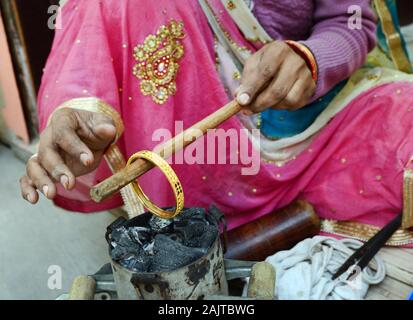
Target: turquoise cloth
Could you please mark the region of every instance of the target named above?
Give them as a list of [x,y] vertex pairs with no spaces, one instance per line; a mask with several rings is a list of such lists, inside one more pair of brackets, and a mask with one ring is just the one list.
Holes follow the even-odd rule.
[[260,127],[262,134],[271,139],[277,139],[289,137],[301,133],[311,125],[318,116],[330,103],[346,84],[348,80],[345,80],[337,85],[325,95],[321,98],[306,106],[296,111],[290,112],[292,111],[282,110],[268,109],[261,113],[261,125]]

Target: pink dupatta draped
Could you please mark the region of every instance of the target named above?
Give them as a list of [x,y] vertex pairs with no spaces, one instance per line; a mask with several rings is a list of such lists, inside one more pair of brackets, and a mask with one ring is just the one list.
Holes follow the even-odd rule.
[[[55,108],[69,100],[82,97],[96,97],[111,105],[122,116],[125,131],[118,144],[126,158],[138,150],[153,149],[160,141],[154,141],[152,136],[157,129],[164,128],[175,134],[175,121],[183,121],[185,129],[229,101],[216,69],[216,58],[214,50],[214,36],[197,2],[190,0],[126,1],[70,0],[64,7],[62,15],[63,29],[58,31],[46,68],[39,96],[39,109],[41,128],[45,127],[48,118]],[[406,138],[413,135],[413,97],[409,92],[413,89],[412,84],[395,82],[374,88],[358,96],[318,134],[308,148],[282,166],[262,162],[258,175],[241,175],[242,164],[230,164],[229,159],[237,150],[226,149],[227,164],[172,164],[183,185],[187,206],[207,206],[213,202],[225,213],[231,229],[284,206],[297,198],[304,198],[313,204],[318,214],[324,219],[351,220],[381,227],[401,211],[403,171],[413,154],[413,143]],[[176,74],[176,94],[169,97],[163,105],[155,103],[151,96],[144,96],[140,88],[141,81],[133,75],[135,60],[132,49],[137,45],[143,44],[148,35],[156,33],[160,26],[169,24],[170,18],[183,23],[185,36],[181,41],[184,49],[184,56],[177,61],[179,68]],[[95,173],[79,179],[74,193],[60,189],[56,204],[71,210],[87,212],[111,208],[122,204],[118,196],[98,205],[89,199],[89,188],[111,174],[107,166],[103,164]],[[174,205],[174,200],[168,184],[160,172],[154,169],[140,180],[144,190],[155,203],[164,206]],[[219,1],[209,1],[233,41],[252,50],[257,49],[245,41]],[[245,134],[237,117],[233,117],[220,128],[227,130],[238,130],[240,137]],[[206,140],[200,139],[196,144],[202,145]]]

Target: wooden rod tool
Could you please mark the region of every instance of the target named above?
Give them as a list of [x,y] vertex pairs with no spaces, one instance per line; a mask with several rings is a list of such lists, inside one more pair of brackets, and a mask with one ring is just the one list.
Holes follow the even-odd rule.
[[[200,137],[204,135],[208,130],[216,128],[228,119],[239,112],[243,108],[234,100],[233,100],[205,118],[171,139],[159,145],[155,148],[154,152],[166,159],[195,141]],[[90,195],[95,202],[100,202],[121,189],[130,183],[135,179],[139,177],[153,168],[153,165],[144,160],[138,160],[95,186],[91,188]]]

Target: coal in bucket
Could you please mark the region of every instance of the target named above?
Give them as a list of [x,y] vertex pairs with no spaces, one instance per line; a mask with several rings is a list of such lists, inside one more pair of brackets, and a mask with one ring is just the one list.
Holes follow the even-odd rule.
[[148,212],[129,220],[122,218],[118,219],[107,228],[106,238],[109,244],[109,252],[119,299],[136,300],[151,300],[155,299],[168,300],[201,299],[210,295],[228,295],[228,287],[225,275],[223,248],[219,236],[220,224],[223,219],[222,213],[215,207],[211,206],[208,211],[202,208],[186,208],[177,216],[170,220],[161,219]]

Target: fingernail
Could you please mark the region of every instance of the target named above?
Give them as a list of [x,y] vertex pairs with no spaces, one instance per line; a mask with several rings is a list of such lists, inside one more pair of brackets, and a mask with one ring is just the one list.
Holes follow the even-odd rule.
[[65,189],[68,189],[69,185],[69,180],[67,176],[66,175],[62,175],[60,178],[60,182]]
[[48,197],[48,192],[49,188],[46,184],[45,186],[43,186],[42,190],[44,195],[47,197]]
[[34,199],[32,195],[32,193],[31,195],[30,193],[26,195],[27,202],[28,201],[31,203],[33,203]]
[[81,153],[80,155],[80,159],[82,163],[86,166],[88,166],[90,164],[90,160],[88,155],[85,153]]
[[245,105],[249,103],[250,97],[247,93],[243,93],[239,95],[237,99],[238,101],[241,105]]

